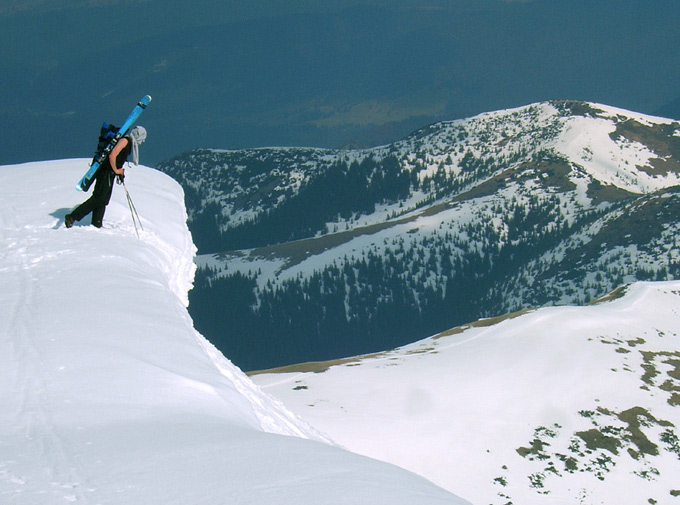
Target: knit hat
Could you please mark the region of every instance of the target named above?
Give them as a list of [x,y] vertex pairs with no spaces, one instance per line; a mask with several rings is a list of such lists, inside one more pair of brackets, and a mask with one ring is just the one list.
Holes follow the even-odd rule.
[[129,133],[129,137],[131,141],[132,145],[132,159],[134,164],[137,165],[139,164],[139,152],[138,148],[140,144],[144,142],[147,136],[146,130],[141,126],[135,126]]

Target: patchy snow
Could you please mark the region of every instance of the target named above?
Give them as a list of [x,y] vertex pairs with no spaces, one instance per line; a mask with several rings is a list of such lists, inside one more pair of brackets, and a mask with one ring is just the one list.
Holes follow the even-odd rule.
[[116,187],[101,230],[87,225],[87,219],[66,230],[62,221],[68,211],[87,197],[73,188],[87,166],[87,160],[65,160],[0,167],[0,384],[0,502],[16,505],[91,504],[355,504],[359,503],[422,504],[464,504],[463,500],[400,468],[353,454],[338,447],[261,390],[196,331],[186,310],[187,292],[193,283],[195,248],[187,229],[182,189],[172,179],[150,168],[130,168],[126,183],[145,227],[137,239],[123,190]]
[[[388,204],[377,202],[373,212],[342,217],[325,223],[326,234],[264,249],[251,249],[198,257],[197,265],[210,267],[209,279],[240,273],[257,282],[253,307],[280,288],[283,296],[295,296],[293,287],[335,268],[343,275],[375,257],[398,259],[384,270],[383,279],[403,277],[399,285],[413,293],[416,305],[427,300],[426,286],[444,287],[455,275],[470,280],[466,266],[491,258],[493,266],[503,265],[502,253],[517,258],[515,247],[546,248],[541,257],[515,269],[500,273],[497,281],[481,275],[481,280],[491,285],[479,298],[478,311],[469,318],[531,306],[560,303],[583,303],[621,284],[622,280],[671,280],[676,273],[674,243],[638,244],[641,253],[633,256],[631,248],[614,249],[609,256],[619,260],[608,264],[604,246],[593,259],[575,249],[595,239],[598,230],[609,224],[617,232],[625,215],[633,216],[646,201],[626,203],[627,199],[666,189],[673,196],[680,182],[678,165],[669,153],[676,153],[677,122],[594,103],[555,101],[481,114],[471,118],[434,124],[394,144],[367,150],[328,152],[328,156],[383,159],[394,155],[419,183],[402,199]],[[356,305],[370,298],[369,308],[377,306],[374,288],[361,278],[346,281],[345,300],[354,292],[358,303],[346,303],[346,320],[357,316]],[[327,169],[303,150],[293,159],[293,152],[269,154],[306,174],[308,181]],[[664,207],[673,208],[675,197],[669,195],[669,201],[645,208],[646,212],[662,212]],[[663,239],[676,235],[676,224],[664,224]],[[224,178],[211,178],[206,187],[222,182]],[[642,250],[648,245],[656,245],[651,253]],[[224,201],[232,198],[226,190]]]
[[405,467],[479,504],[571,504],[670,503],[679,492],[680,458],[680,377],[680,281],[633,284],[624,298],[594,306],[545,308],[500,321],[486,320],[382,354],[316,366],[315,372],[295,371],[257,375],[252,378],[311,424],[351,450]]
[[609,116],[596,118],[580,116],[567,118],[563,133],[555,143],[555,149],[569,158],[573,162],[581,165],[589,175],[605,184],[610,184],[635,192],[644,193],[679,184],[680,180],[676,174],[669,174],[664,177],[651,176],[637,167],[651,167],[650,160],[660,156],[641,143],[620,138],[614,140],[610,135],[616,131],[616,117],[624,117],[648,126],[662,124],[672,124],[672,120],[644,115],[599,104],[591,104]]

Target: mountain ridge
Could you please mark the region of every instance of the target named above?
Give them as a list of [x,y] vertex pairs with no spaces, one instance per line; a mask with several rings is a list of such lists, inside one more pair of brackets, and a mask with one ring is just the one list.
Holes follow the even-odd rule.
[[[395,143],[370,149],[342,150],[278,148],[236,151],[195,150],[160,166],[184,186],[192,229],[201,254],[227,243],[237,250],[198,255],[199,273],[192,300],[194,317],[213,341],[230,345],[235,360],[249,370],[302,361],[316,361],[382,350],[407,343],[407,338],[422,338],[457,324],[532,306],[561,303],[583,303],[633,280],[672,279],[680,272],[674,242],[678,205],[680,122],[643,115],[600,104],[565,100],[540,103],[428,126]],[[277,342],[290,340],[295,353],[276,343],[278,364],[265,359],[269,351],[257,342],[275,334]],[[239,307],[225,316],[222,296]],[[257,347],[256,358],[244,356],[245,346]],[[240,336],[249,327],[258,328],[242,342]],[[303,314],[313,314],[314,324],[304,320]]]

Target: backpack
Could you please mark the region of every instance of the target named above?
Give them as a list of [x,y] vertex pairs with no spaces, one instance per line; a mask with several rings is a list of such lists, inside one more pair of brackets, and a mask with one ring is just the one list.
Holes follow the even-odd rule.
[[97,147],[93,159],[94,160],[103,152],[118,132],[119,128],[116,126],[103,122],[100,132]]

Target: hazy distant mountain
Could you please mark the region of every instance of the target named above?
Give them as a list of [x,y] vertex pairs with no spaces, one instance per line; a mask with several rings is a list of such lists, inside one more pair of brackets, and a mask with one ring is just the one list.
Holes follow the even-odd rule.
[[662,280],[680,278],[680,254],[677,247],[680,207],[680,123],[589,103],[559,100],[485,114],[465,120],[435,124],[391,145],[367,150],[269,149],[188,152],[160,166],[185,188],[191,230],[199,249],[199,273],[189,306],[198,328],[242,367],[250,369],[371,352],[402,345],[461,323],[530,306],[586,302],[633,280]]
[[178,0],[96,1],[11,0],[0,5],[0,72],[3,77],[0,98],[0,131],[13,133],[0,151],[0,163],[91,155],[100,123],[122,121],[136,101],[148,92],[155,100],[141,121],[150,131],[141,159],[151,164],[198,147],[309,146],[333,147],[381,145],[402,137],[425,124],[566,96],[652,113],[676,97],[680,73],[678,61],[680,4],[673,0],[661,0],[650,4],[609,0],[574,3],[549,1],[505,2],[498,0],[422,0],[266,1]]
[[661,107],[655,111],[655,115],[663,117],[667,117],[671,118],[680,119],[680,95],[678,97],[666,104]]

